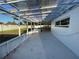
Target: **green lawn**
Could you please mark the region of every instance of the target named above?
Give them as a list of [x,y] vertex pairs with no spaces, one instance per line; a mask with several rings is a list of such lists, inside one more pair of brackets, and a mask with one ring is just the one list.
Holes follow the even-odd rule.
[[[0,31],[0,34],[13,34],[18,35],[18,29],[14,29],[16,30],[12,30]],[[26,32],[26,28],[22,28],[21,30],[21,34],[22,33]]]

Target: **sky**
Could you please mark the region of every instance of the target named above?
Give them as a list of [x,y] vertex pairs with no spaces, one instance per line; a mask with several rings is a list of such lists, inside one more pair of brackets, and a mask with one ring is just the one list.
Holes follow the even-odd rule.
[[13,21],[14,20],[11,16],[0,14],[0,22],[8,23],[6,22],[10,21]]

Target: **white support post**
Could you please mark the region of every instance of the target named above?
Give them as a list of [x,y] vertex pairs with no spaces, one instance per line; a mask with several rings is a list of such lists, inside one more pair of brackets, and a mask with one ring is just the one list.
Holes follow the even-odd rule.
[[33,28],[35,29],[35,24],[34,22]]
[[20,22],[19,20],[18,29],[18,35],[21,36],[21,30],[20,26]]
[[19,24],[19,29],[18,33],[19,31],[19,36],[21,36],[21,29]]
[[40,23],[40,29],[41,27],[41,21]]
[[31,23],[31,32],[32,30],[32,21]]
[[39,27],[40,25],[40,29],[42,32],[41,25],[41,21],[40,23]]
[[28,33],[28,21],[27,23],[27,35]]

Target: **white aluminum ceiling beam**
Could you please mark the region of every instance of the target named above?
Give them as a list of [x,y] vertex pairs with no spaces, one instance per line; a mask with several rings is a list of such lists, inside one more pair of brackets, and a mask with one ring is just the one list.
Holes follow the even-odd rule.
[[16,1],[12,1],[2,2],[0,4],[4,4],[13,3],[24,1],[26,0],[14,0]]
[[58,5],[55,5],[51,6],[47,6],[39,8],[31,9],[22,9],[19,11],[31,11],[35,10],[44,9],[56,8],[57,6]]
[[20,14],[19,16],[27,15],[27,16],[31,15],[42,14],[51,13],[53,11],[42,11],[44,12],[39,13],[41,12],[32,13],[28,13]]
[[[21,16],[25,18],[27,17],[28,18],[32,17],[33,19],[35,16]],[[36,16],[41,16],[44,17],[48,15],[49,14],[45,14],[43,15],[38,15]]]

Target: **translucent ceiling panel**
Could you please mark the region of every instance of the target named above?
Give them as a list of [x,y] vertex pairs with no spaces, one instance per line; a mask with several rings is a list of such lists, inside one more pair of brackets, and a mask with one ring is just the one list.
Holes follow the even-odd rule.
[[0,3],[2,3],[6,0],[0,0]]
[[[31,15],[35,17],[32,19],[36,18],[34,19],[42,20],[42,15],[40,7],[41,8],[40,2],[41,4],[40,0],[29,0],[27,1],[28,9],[38,9],[36,10],[32,10],[31,13],[39,13],[37,14],[33,14]],[[38,16],[39,15],[41,16]]]
[[78,2],[79,4],[79,0],[74,0],[74,2]]
[[0,4],[12,3],[23,1],[26,1],[24,0],[0,0]]
[[18,0],[6,0],[7,2],[16,1]]
[[13,3],[21,1],[26,1],[24,0],[6,0],[6,2],[11,3]]
[[17,9],[8,4],[1,4],[0,6],[5,10],[11,12],[17,12]]
[[6,12],[0,10],[0,14],[5,14]]

